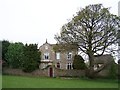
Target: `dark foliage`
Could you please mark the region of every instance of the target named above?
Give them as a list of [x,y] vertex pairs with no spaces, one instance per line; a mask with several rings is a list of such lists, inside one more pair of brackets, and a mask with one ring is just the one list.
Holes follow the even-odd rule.
[[3,66],[8,66],[8,63],[6,59],[5,58],[5,54],[7,53],[8,47],[10,44],[10,42],[6,40],[3,40],[2,43],[2,58],[3,62],[2,66],[5,67]]
[[23,71],[27,72],[31,72],[38,68],[39,68],[40,57],[40,53],[37,48],[37,44],[32,44],[28,45],[26,44],[24,48],[24,52],[25,58],[23,62]]
[[7,62],[9,67],[14,68],[22,68],[22,61],[24,60],[24,56],[23,49],[24,45],[21,43],[10,43],[10,46],[9,44],[8,49],[6,53],[5,54],[5,58]]
[[85,66],[84,59],[79,55],[75,55],[74,58],[73,65],[73,69],[82,70],[86,69],[86,64]]

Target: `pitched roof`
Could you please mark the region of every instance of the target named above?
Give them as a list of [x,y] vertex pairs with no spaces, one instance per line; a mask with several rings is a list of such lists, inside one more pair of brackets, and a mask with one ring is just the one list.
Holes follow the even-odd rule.
[[104,63],[113,62],[114,60],[112,55],[110,54],[104,54],[106,55],[99,56],[95,56],[94,61],[94,63],[98,63],[96,64],[100,63]]
[[50,44],[52,45],[54,50],[57,51],[68,51],[77,50],[78,49],[75,45],[69,44]]
[[76,45],[70,44],[51,44],[47,42],[47,38],[45,43],[42,43],[44,44],[40,46],[39,49],[44,45],[47,44],[51,46],[52,46],[54,51],[66,51],[77,50],[78,49]]

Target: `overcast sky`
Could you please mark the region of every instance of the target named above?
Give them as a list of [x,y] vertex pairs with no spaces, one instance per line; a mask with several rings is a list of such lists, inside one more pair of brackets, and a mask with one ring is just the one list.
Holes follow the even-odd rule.
[[74,13],[75,14],[81,7],[83,8],[87,5],[91,4],[95,4],[99,3],[103,4],[104,7],[111,7],[110,12],[114,14],[118,15],[118,1],[120,1],[120,0],[0,0],[0,40],[4,40],[2,39],[8,40],[12,42],[16,42],[31,43],[38,43],[39,45],[39,46],[43,44],[47,37],[48,42],[51,43],[56,43],[54,36],[57,33],[59,33],[62,26],[64,24],[69,20],[67,19],[71,19]]

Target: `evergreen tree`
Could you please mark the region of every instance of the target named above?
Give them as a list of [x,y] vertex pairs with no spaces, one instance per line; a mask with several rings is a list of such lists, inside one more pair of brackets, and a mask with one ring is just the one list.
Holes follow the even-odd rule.
[[2,54],[3,65],[1,66],[7,66],[8,64],[7,59],[6,61],[5,54],[7,53],[8,47],[10,44],[10,42],[6,40],[1,41],[2,43],[2,52],[1,50]]
[[32,44],[28,45],[26,44],[24,48],[24,52],[25,58],[23,62],[23,71],[27,72],[31,72],[38,68],[39,68],[40,60],[40,53],[37,48],[37,44]]
[[86,64],[85,66],[84,59],[79,55],[75,55],[74,58],[73,65],[73,69],[82,70],[86,69]]

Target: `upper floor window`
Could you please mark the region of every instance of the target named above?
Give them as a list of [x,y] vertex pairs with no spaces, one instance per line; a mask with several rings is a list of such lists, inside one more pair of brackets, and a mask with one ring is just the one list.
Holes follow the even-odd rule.
[[67,58],[68,60],[72,59],[72,52],[68,52],[67,54]]
[[44,59],[49,59],[49,53],[44,53]]
[[57,52],[56,54],[56,58],[57,60],[60,59],[60,52]]

